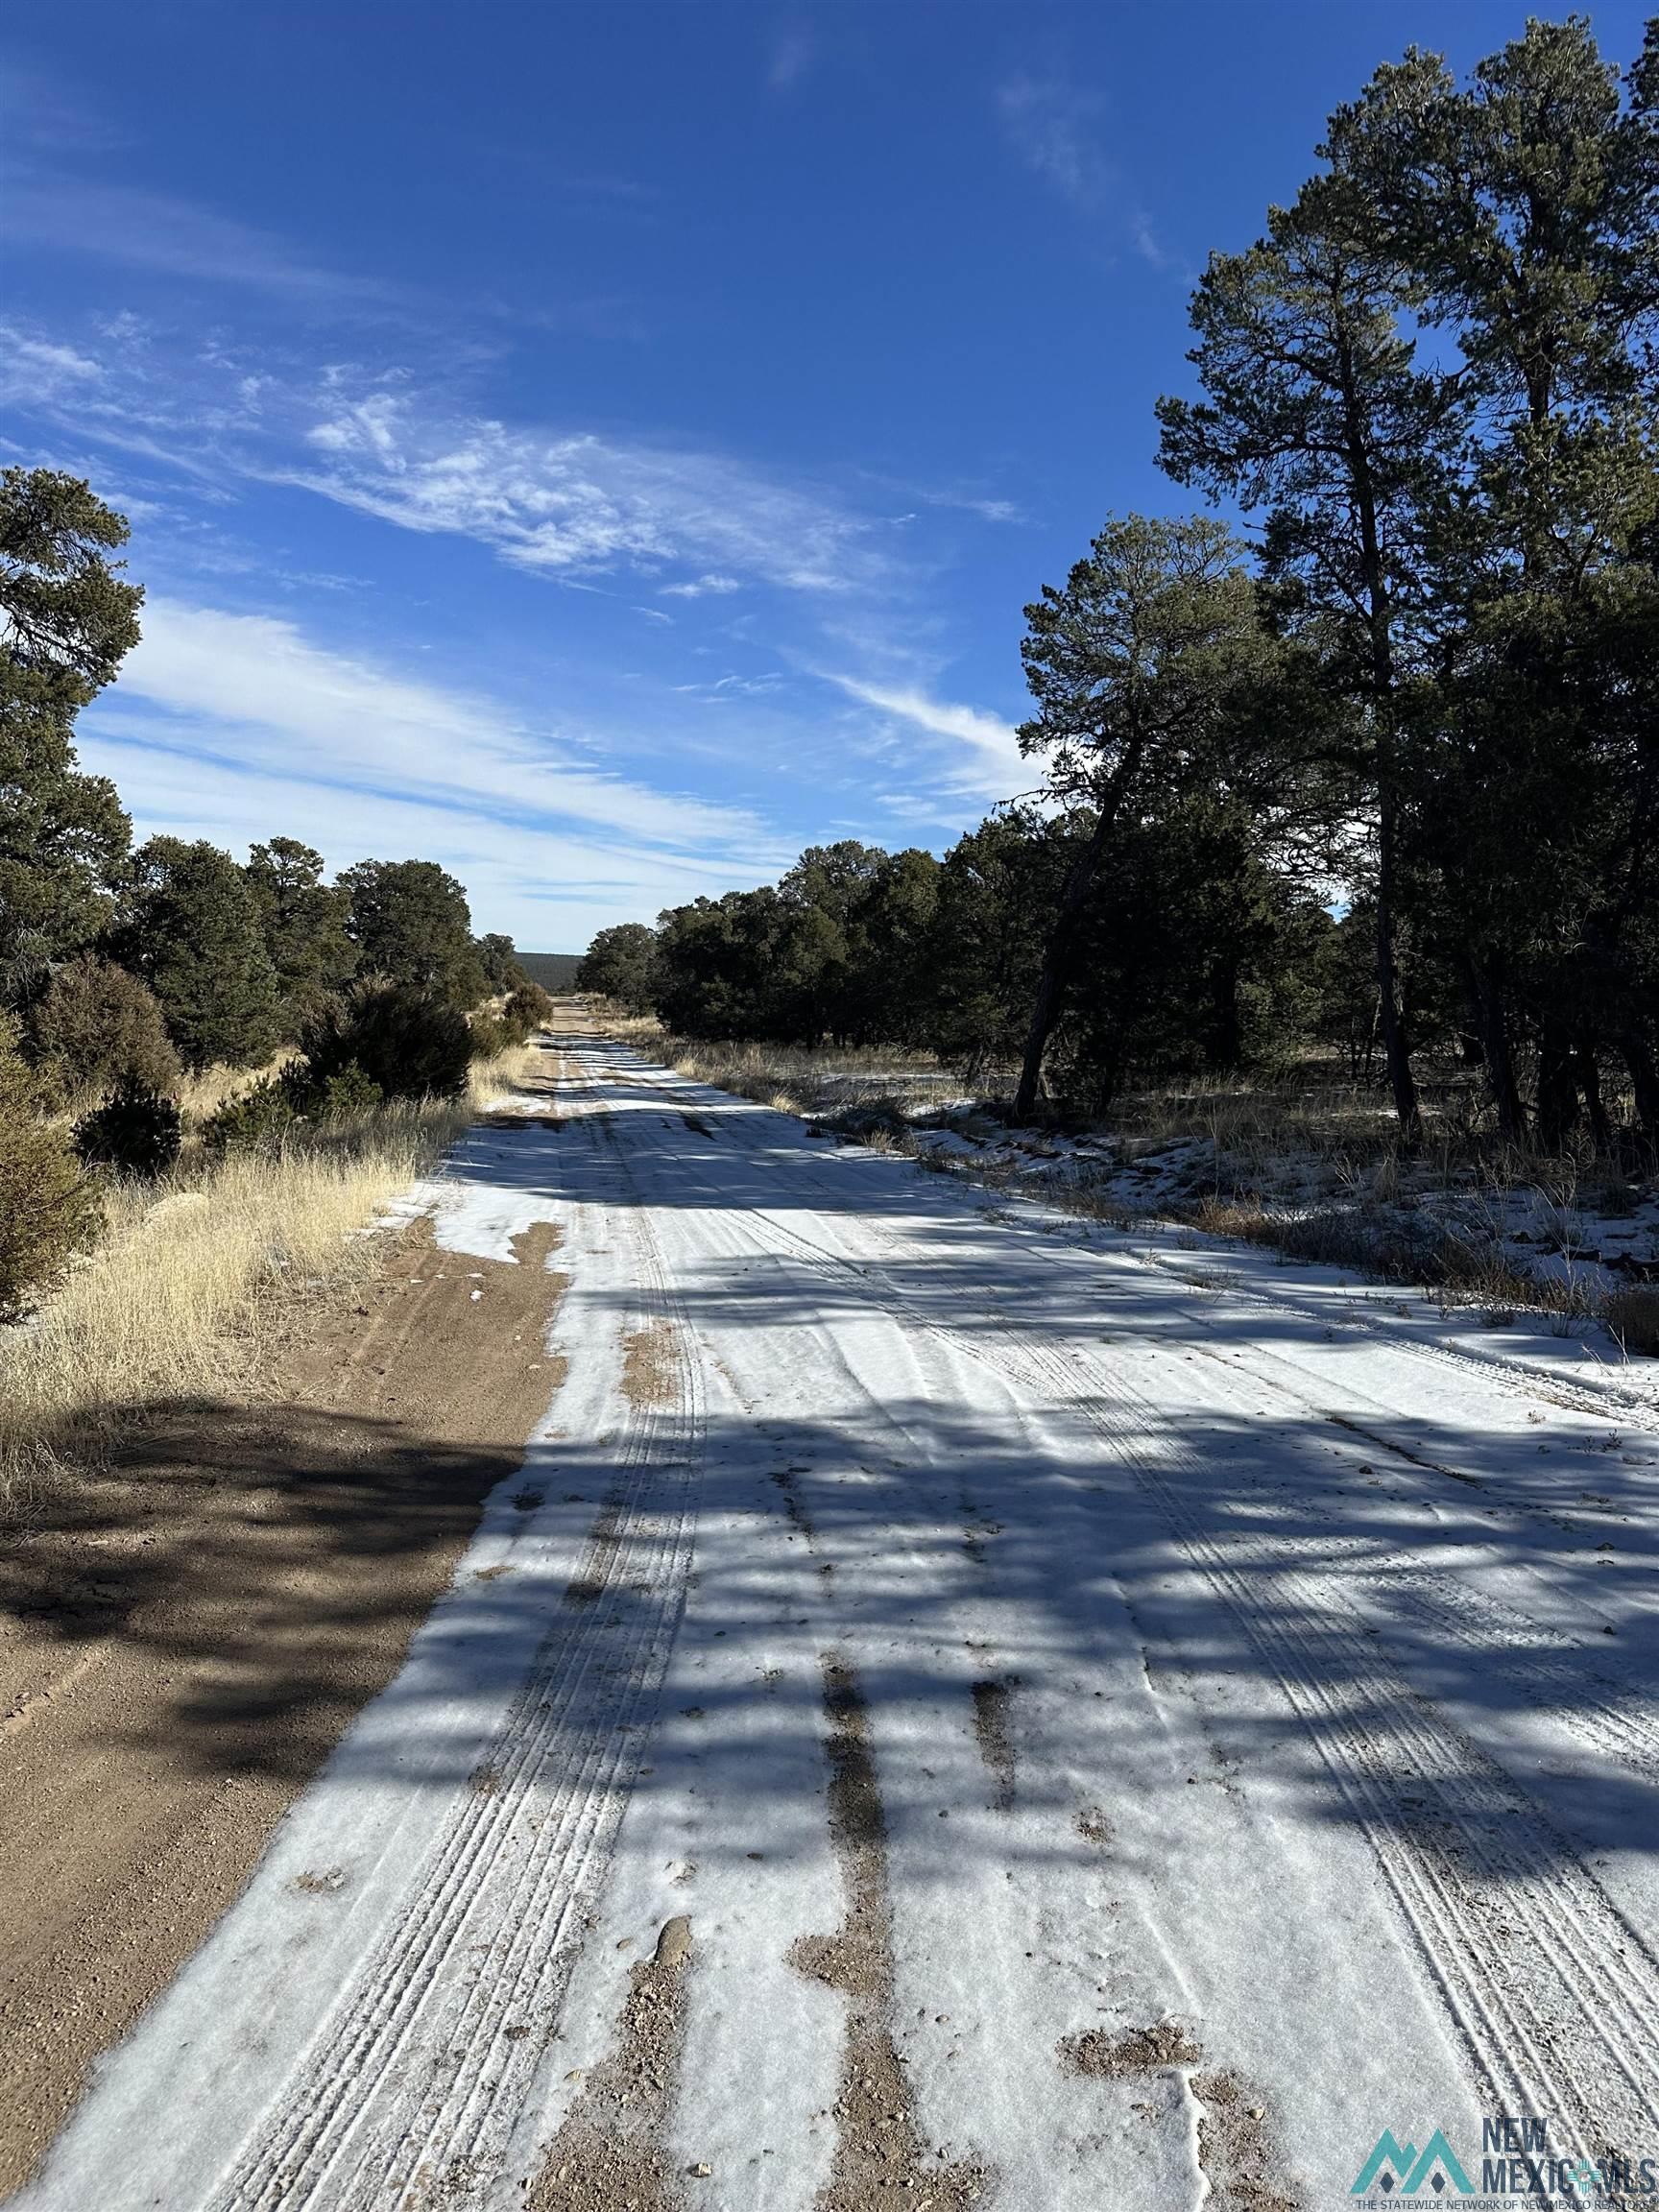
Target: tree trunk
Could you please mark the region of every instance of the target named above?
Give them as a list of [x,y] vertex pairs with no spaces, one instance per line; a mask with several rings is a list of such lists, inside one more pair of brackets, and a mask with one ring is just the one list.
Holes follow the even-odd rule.
[[1540,1039],[1537,1111],[1540,1146],[1549,1152],[1562,1151],[1579,1121],[1579,1098],[1572,1066],[1569,1041],[1558,1021],[1548,1016],[1543,1022]]
[[1213,1071],[1230,1071],[1238,1069],[1243,1058],[1242,1023],[1238,998],[1239,963],[1237,958],[1226,954],[1213,962],[1209,979],[1211,1021],[1206,1062]]
[[1117,796],[1115,790],[1102,805],[1093,833],[1068,872],[1046,954],[1033,1007],[1014,1109],[1015,1122],[1027,1122],[1035,1110],[1046,1046],[1060,1014],[1077,925],[1113,821]]
[[1518,1146],[1525,1141],[1525,1118],[1515,1078],[1499,968],[1494,955],[1479,958],[1471,953],[1465,955],[1465,977],[1476,1018],[1491,1095],[1497,1112],[1501,1135],[1505,1142]]
[[1395,679],[1391,601],[1382,549],[1368,423],[1357,382],[1351,347],[1345,336],[1339,343],[1339,372],[1345,413],[1345,435],[1360,534],[1360,563],[1365,591],[1371,664],[1371,707],[1376,756],[1379,841],[1376,937],[1376,960],[1382,1031],[1389,1081],[1402,1141],[1411,1147],[1421,1136],[1421,1120],[1399,991],[1394,907],[1394,878],[1397,798],[1394,749]]
[[1393,915],[1393,809],[1391,793],[1384,783],[1381,796],[1376,933],[1376,960],[1379,996],[1379,1022],[1382,1038],[1388,1077],[1402,1140],[1407,1145],[1415,1144],[1421,1133],[1421,1120],[1403,1011],[1400,1000]]
[[1592,1137],[1598,1154],[1604,1159],[1610,1157],[1614,1150],[1612,1131],[1601,1092],[1599,1068],[1594,1044],[1581,1038],[1575,1045],[1572,1056],[1574,1072],[1587,1111]]

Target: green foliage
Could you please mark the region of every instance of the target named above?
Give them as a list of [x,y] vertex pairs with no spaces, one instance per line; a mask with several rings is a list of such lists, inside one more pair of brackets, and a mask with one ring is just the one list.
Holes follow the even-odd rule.
[[347,931],[350,894],[342,886],[323,883],[323,857],[304,844],[286,837],[273,837],[268,843],[252,847],[246,872],[276,979],[277,1030],[283,1038],[293,1039],[306,1013],[325,996],[345,986],[354,972],[358,952]]
[[521,975],[518,982],[498,1007],[484,1007],[473,1012],[469,1019],[472,1059],[485,1061],[522,1044],[552,1016],[552,1001],[541,988]]
[[474,939],[473,950],[490,990],[496,993],[509,992],[528,979],[519,965],[513,939],[504,933],[492,932]]
[[1256,588],[1242,565],[1242,546],[1225,525],[1205,517],[1169,519],[1132,516],[1111,522],[1061,589],[1047,587],[1026,612],[1028,630],[1021,652],[1038,712],[1019,730],[1022,752],[1043,757],[1046,791],[1054,802],[1089,809],[1093,826],[1076,849],[1059,896],[1037,987],[1014,1109],[1028,1118],[1038,1100],[1045,1052],[1078,974],[1078,950],[1094,879],[1124,865],[1120,847],[1154,811],[1166,812],[1234,781],[1233,757],[1242,736],[1260,723],[1259,695],[1277,672],[1277,650],[1259,615]]
[[703,898],[665,912],[661,921],[653,996],[655,1009],[673,1030],[693,1038],[787,1038],[801,1033],[790,1025],[794,1016],[777,986],[781,969],[781,950],[787,924],[776,889],[728,894],[716,902]]
[[651,1010],[654,993],[653,967],[657,941],[654,931],[640,924],[621,924],[598,931],[575,971],[574,989],[612,999],[629,1013],[641,1014]]
[[30,1055],[68,1092],[107,1088],[129,1076],[158,1092],[175,1090],[181,1072],[156,999],[141,980],[107,959],[85,954],[59,969],[30,1015],[27,1033]]
[[489,1008],[472,1013],[469,1022],[470,1056],[476,1061],[488,1061],[505,1051],[517,1041],[501,1015]]
[[203,1142],[210,1152],[236,1147],[275,1148],[300,1124],[327,1125],[360,1119],[375,1112],[384,1102],[384,1092],[354,1061],[324,1075],[302,1058],[291,1062],[277,1074],[264,1077],[221,1105],[203,1122]]
[[384,1104],[385,1093],[354,1061],[339,1071],[320,1079],[308,1078],[302,1096],[306,1113],[314,1119],[329,1124],[364,1118]]
[[155,1176],[163,1173],[176,1161],[181,1144],[181,1118],[176,1102],[137,1077],[125,1075],[96,1107],[75,1123],[74,1140],[79,1158],[88,1166],[105,1166],[134,1175]]
[[202,1124],[204,1145],[212,1153],[231,1148],[271,1147],[282,1142],[299,1118],[291,1086],[280,1075],[262,1077],[248,1089],[224,1101]]
[[14,1018],[0,1012],[0,1323],[15,1320],[45,1293],[71,1259],[93,1242],[101,1223],[96,1202],[81,1175],[66,1133],[41,1116],[34,1078],[18,1048],[18,1029]]
[[0,472],[0,1005],[24,1006],[43,988],[52,965],[91,947],[109,921],[111,897],[120,884],[131,842],[131,825],[109,781],[80,772],[73,743],[74,717],[112,678],[138,636],[139,589],[120,581],[120,565],[108,557],[128,539],[127,521],[97,499],[84,482],[58,471],[9,467]]
[[384,862],[366,860],[342,873],[339,881],[349,901],[348,926],[362,973],[441,996],[461,1009],[470,1008],[488,994],[489,978],[472,938],[469,904],[464,887],[433,861]]
[[[914,1039],[930,1000],[933,920],[939,869],[931,854],[914,850],[896,854],[849,841],[807,851],[778,885],[669,910],[663,916],[649,958],[631,943],[603,949],[606,961],[619,954],[632,964],[618,988],[635,994],[623,1003],[649,1003],[685,1035],[730,1036],[814,1044],[828,1036],[846,1046]],[[589,962],[603,950],[597,938]]]
[[1017,1060],[1022,1050],[1060,895],[1075,851],[1072,823],[1027,807],[1010,807],[995,813],[948,852],[939,871],[935,929],[928,965],[932,987],[919,1024],[919,1039],[963,1069],[968,1080],[978,1085],[991,1063]]
[[516,1043],[523,1043],[538,1029],[546,1025],[553,1014],[553,1000],[541,986],[524,977],[510,994],[504,1006],[502,1018]]
[[127,900],[127,918],[114,943],[122,961],[147,983],[159,1002],[172,1039],[185,1066],[196,1070],[215,1062],[243,1067],[269,1057],[276,1039],[277,988],[255,897],[244,871],[226,854],[205,841],[191,843],[166,836],[152,838],[134,857],[134,885]]
[[354,1067],[389,1099],[458,1095],[466,1089],[472,1053],[471,1035],[466,1016],[441,994],[410,985],[373,981],[358,984],[315,1011],[302,1026],[300,1044],[308,1082],[325,1084]]
[[1460,84],[1439,57],[1413,50],[1332,116],[1327,164],[1245,254],[1215,256],[1191,303],[1202,398],[1162,401],[1163,463],[1176,477],[1264,514],[1263,574],[1276,620],[1310,653],[1332,704],[1323,835],[1374,927],[1377,1016],[1404,1130],[1415,1128],[1412,1023],[1459,1023],[1482,1057],[1501,1132],[1557,1147],[1587,1118],[1599,1145],[1610,1135],[1599,1094],[1601,1058],[1622,1059],[1650,1142],[1659,1142],[1659,974],[1651,964],[1659,812],[1649,703],[1658,618],[1653,350],[1659,256],[1659,41],[1651,31],[1622,108],[1618,77],[1581,17],[1533,23]]
[[487,1060],[522,1044],[552,1016],[552,1000],[540,987],[523,976],[498,1008],[477,1009],[470,1018],[471,1049],[474,1060]]

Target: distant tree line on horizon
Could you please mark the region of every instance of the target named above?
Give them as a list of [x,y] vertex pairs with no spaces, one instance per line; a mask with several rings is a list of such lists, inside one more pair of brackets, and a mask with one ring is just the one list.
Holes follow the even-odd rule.
[[1420,1137],[1422,1065],[1451,1057],[1479,1066],[1496,1130],[1511,1143],[1614,1145],[1621,1125],[1659,1142],[1659,19],[1623,79],[1577,16],[1528,27],[1459,84],[1438,57],[1412,49],[1331,117],[1317,173],[1245,252],[1214,254],[1190,302],[1197,395],[1159,402],[1161,467],[1257,526],[1249,542],[1215,516],[1113,518],[1067,579],[1027,608],[1022,659],[1035,708],[1018,734],[1039,780],[937,859],[847,843],[808,851],[777,885],[694,902],[596,937],[580,980],[692,1036],[918,1045],[970,1068],[1018,1067],[1016,1112],[1028,1118],[1045,1095],[1096,1109],[1130,1081],[1252,1065],[1318,1042],[1384,1075],[1403,1141]]

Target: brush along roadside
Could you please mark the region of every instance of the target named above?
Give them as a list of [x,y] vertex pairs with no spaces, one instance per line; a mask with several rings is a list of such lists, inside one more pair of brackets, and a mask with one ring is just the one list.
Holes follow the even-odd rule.
[[359,1235],[406,1185],[427,1172],[486,1105],[526,1079],[534,1052],[525,1047],[474,1067],[469,1092],[459,1098],[394,1103],[349,1120],[295,1130],[279,1143],[210,1154],[189,1142],[173,1171],[159,1179],[109,1179],[102,1192],[106,1232],[97,1246],[29,1323],[0,1332],[0,1530],[29,1524],[43,1487],[74,1465],[96,1463],[152,1405],[200,1392],[256,1388],[263,1363],[300,1309],[327,1287],[371,1276],[381,1262],[377,1244]]

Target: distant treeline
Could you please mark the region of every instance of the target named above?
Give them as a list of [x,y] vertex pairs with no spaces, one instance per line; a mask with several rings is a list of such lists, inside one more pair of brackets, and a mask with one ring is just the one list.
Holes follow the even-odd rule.
[[[890,853],[851,841],[807,851],[779,884],[668,909],[655,928],[624,924],[600,932],[579,968],[576,986],[658,1017],[685,1037],[933,1049],[977,1081],[994,1065],[1019,1064],[1067,876],[1089,842],[1094,817],[1024,806],[999,809],[939,859],[920,849]],[[1074,979],[1047,1066],[1057,1088],[1080,1103],[1102,1104],[1122,1082],[1268,1059],[1292,1043],[1324,1037],[1362,1070],[1371,1048],[1374,1004],[1367,914],[1334,920],[1316,896],[1266,869],[1233,822],[1192,808],[1123,844],[1117,866],[1097,874],[1076,923]]]
[[550,994],[566,993],[572,989],[582,955],[575,953],[561,953],[518,951],[516,956],[519,968],[535,982]]
[[1214,517],[1113,519],[1066,580],[1027,608],[1022,660],[1035,709],[1019,733],[1035,783],[945,855],[842,845],[808,853],[777,886],[697,902],[596,939],[581,977],[692,1035],[913,1042],[973,1065],[1015,1061],[1022,1114],[1046,1090],[1093,1106],[1137,1076],[1241,1066],[1318,1039],[1384,1072],[1403,1139],[1418,1138],[1423,1062],[1455,1055],[1481,1070],[1493,1125],[1511,1142],[1614,1144],[1629,1127],[1659,1146],[1659,20],[1623,78],[1579,17],[1529,26],[1459,84],[1437,57],[1413,50],[1331,117],[1315,175],[1243,253],[1214,253],[1190,301],[1196,394],[1158,403],[1163,469],[1256,525],[1248,543]]

